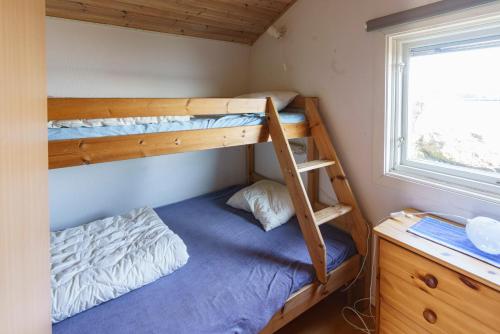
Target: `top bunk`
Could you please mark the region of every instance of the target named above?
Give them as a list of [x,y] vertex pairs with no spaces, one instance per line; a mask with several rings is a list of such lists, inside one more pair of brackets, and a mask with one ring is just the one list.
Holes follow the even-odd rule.
[[[75,98],[48,98],[49,146],[49,169],[91,164],[177,153],[235,146],[248,145],[270,141],[269,129],[266,124],[266,114],[272,103],[271,99],[257,98]],[[304,113],[306,100],[311,100],[317,105],[317,98],[297,96],[280,114],[282,124],[288,138],[298,138],[310,136],[310,128]]]

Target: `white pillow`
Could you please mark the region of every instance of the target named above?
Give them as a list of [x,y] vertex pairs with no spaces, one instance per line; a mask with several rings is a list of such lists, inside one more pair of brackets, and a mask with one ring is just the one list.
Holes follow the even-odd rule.
[[265,231],[269,231],[289,221],[295,214],[294,208],[287,188],[283,184],[268,180],[261,180],[252,185],[245,188],[237,192],[228,200],[226,204],[234,208],[241,209],[253,213],[254,217],[261,223]]
[[278,112],[286,108],[293,100],[298,94],[298,93],[291,91],[269,91],[265,92],[261,92],[248,94],[237,96],[237,98],[264,98],[271,97],[274,105]]

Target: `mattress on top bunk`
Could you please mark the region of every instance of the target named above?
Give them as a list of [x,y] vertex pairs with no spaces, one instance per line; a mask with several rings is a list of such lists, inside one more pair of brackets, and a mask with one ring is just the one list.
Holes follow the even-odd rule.
[[[260,114],[239,114],[235,115],[230,115],[203,117],[194,117],[189,121],[172,121],[149,124],[143,124],[116,126],[82,127],[76,128],[48,128],[48,137],[49,141],[112,136],[142,134],[151,133],[206,129],[245,126],[260,125],[265,123],[265,116]],[[300,109],[292,109],[290,108],[280,114],[281,121],[285,124],[296,124],[304,122],[307,119]]]
[[[251,214],[228,207],[225,203],[229,197],[242,187],[236,186],[217,192],[156,209],[157,213],[172,230],[181,237],[187,246],[191,258],[183,268],[150,284],[53,325],[53,334],[91,334],[194,333],[258,333],[294,292],[313,281],[315,276],[303,238],[295,219],[288,223],[269,232],[265,232]],[[349,235],[329,225],[321,225],[327,249],[328,270],[332,270],[356,253],[354,243]]]

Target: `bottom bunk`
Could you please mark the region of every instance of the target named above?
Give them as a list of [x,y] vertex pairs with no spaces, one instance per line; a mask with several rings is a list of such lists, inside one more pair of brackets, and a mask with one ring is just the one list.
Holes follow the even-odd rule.
[[354,278],[359,268],[359,260],[354,243],[348,234],[329,225],[321,226],[326,246],[330,281],[325,285],[314,283],[315,275],[304,240],[295,219],[269,232],[264,232],[252,214],[228,207],[225,203],[240,187],[231,187],[220,191],[156,209],[157,213],[168,226],[184,240],[190,256],[188,263],[177,271],[150,284],[76,315],[53,325],[53,334],[102,333],[110,334],[139,333],[244,333],[273,332],[336,289]]

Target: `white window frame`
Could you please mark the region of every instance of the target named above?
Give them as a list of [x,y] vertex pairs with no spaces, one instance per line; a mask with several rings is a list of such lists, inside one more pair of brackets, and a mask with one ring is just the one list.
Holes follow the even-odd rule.
[[403,88],[407,85],[408,75],[408,61],[411,49],[426,46],[473,39],[487,36],[500,35],[500,11],[479,18],[463,20],[449,24],[416,29],[408,32],[397,32],[386,35],[386,94],[384,175],[387,176],[425,184],[500,203],[500,174],[484,172],[437,163],[409,160],[406,156],[406,145],[402,145],[406,137],[405,128],[407,109],[407,91]]

